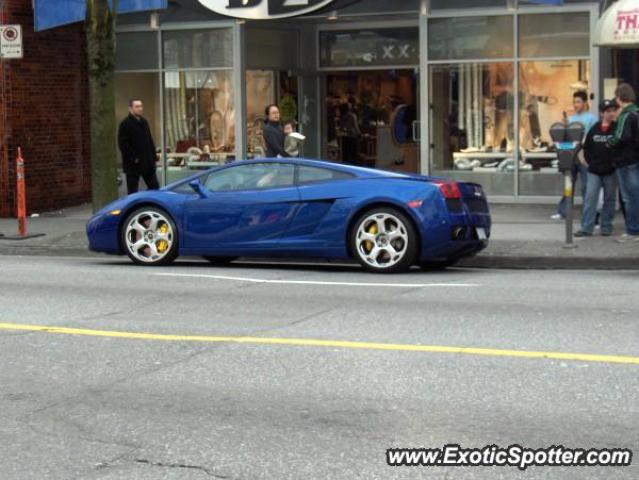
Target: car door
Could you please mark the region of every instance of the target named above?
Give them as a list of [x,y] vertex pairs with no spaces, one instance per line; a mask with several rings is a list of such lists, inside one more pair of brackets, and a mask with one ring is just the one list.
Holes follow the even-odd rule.
[[341,238],[341,234],[348,211],[339,207],[336,203],[350,196],[350,181],[354,178],[353,174],[334,169],[303,165],[298,165],[297,182],[300,194],[300,206],[290,226],[285,235],[283,242],[290,246],[309,247],[323,245],[335,238]]
[[275,248],[279,240],[289,225],[299,205],[299,193],[294,181],[294,164],[266,162],[264,163],[240,164],[213,172],[201,180],[202,194],[194,196],[185,203],[184,247],[191,250],[214,253],[225,250],[243,251]]

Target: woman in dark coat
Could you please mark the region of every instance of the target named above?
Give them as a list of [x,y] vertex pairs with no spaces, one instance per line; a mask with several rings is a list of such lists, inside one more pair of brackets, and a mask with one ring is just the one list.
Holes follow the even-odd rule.
[[267,106],[265,110],[266,119],[265,126],[263,130],[263,136],[265,144],[267,158],[286,157],[290,156],[284,149],[285,136],[280,123],[280,115],[279,108],[275,104]]

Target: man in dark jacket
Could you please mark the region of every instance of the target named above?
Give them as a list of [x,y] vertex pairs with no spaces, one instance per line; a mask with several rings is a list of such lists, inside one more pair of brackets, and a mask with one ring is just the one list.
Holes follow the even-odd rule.
[[614,135],[614,119],[617,108],[616,102],[612,100],[603,100],[599,107],[601,118],[587,133],[583,146],[585,161],[587,165],[586,188],[581,226],[581,230],[575,233],[575,237],[585,237],[592,236],[595,224],[600,193],[602,189],[604,199],[601,218],[601,236],[610,236],[612,232],[616,201],[617,182],[614,165],[614,150],[610,149],[607,145]]
[[118,133],[118,144],[122,155],[123,169],[126,176],[128,195],[137,192],[140,176],[144,179],[148,189],[155,190],[159,189],[159,184],[156,173],[156,148],[150,130],[148,122],[142,117],[143,111],[143,102],[138,99],[131,99],[129,103],[129,115],[120,123]]
[[625,209],[626,225],[626,233],[616,240],[621,243],[632,242],[639,242],[639,108],[635,105],[636,97],[633,88],[628,84],[620,84],[615,91],[616,101],[621,110],[617,120],[613,138],[608,143],[615,151],[615,165],[620,189]]
[[289,157],[289,155],[284,148],[285,139],[285,135],[280,124],[280,115],[279,108],[275,104],[267,106],[265,110],[266,119],[265,126],[263,130],[263,134],[266,150],[266,156],[269,158],[284,157]]

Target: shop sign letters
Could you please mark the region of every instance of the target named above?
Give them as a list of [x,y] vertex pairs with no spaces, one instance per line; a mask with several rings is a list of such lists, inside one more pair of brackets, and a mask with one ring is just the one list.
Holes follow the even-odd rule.
[[220,14],[237,18],[250,19],[273,19],[297,16],[305,14],[321,8],[333,2],[335,0],[198,0],[202,5],[211,10]]
[[615,36],[615,41],[622,41],[626,42],[631,41],[639,41],[639,7],[631,10],[620,10],[617,12],[617,16]]
[[5,59],[19,59],[23,57],[22,38],[22,30],[20,25],[0,25],[0,58]]

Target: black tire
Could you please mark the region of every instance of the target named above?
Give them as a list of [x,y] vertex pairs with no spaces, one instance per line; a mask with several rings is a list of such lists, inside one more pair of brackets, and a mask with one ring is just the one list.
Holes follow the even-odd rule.
[[[122,225],[120,233],[120,239],[122,247],[127,256],[137,265],[148,266],[162,266],[171,264],[178,256],[178,250],[179,238],[177,229],[174,221],[170,215],[164,210],[158,207],[152,206],[145,206],[135,210],[127,216],[125,221]],[[149,251],[149,260],[143,260],[141,259],[140,248],[137,255],[133,252],[130,246],[132,239],[127,238],[128,234],[132,235],[136,232],[128,232],[129,225],[139,216],[144,214],[150,217],[156,215],[162,218],[158,223],[158,228],[151,240],[158,249],[158,243],[162,241],[162,238],[155,238],[162,227],[165,221],[168,226],[168,230],[171,240],[167,249],[158,254],[156,259],[150,258],[154,255]]]
[[210,256],[206,256],[202,258],[204,258],[210,262],[211,264],[219,266],[223,266],[228,265],[237,259],[239,257],[220,257]]
[[[407,271],[416,261],[419,250],[419,237],[411,221],[406,214],[392,207],[379,207],[367,211],[360,215],[354,223],[349,234],[349,246],[353,257],[368,271],[378,273],[394,273]],[[369,221],[373,216],[388,216],[393,217],[402,224],[398,226],[398,231],[402,231],[405,237],[401,239],[403,247],[401,249],[402,255],[390,260],[388,266],[384,266],[382,261],[376,265],[366,258],[366,252],[360,248],[361,239],[357,238],[361,227],[365,229],[367,226],[362,224]],[[382,245],[382,255],[381,259],[384,260],[384,256],[391,257]],[[396,246],[398,240],[392,241],[386,240],[386,245]],[[388,218],[391,224],[396,222],[391,218]],[[378,234],[378,241],[381,239]]]

